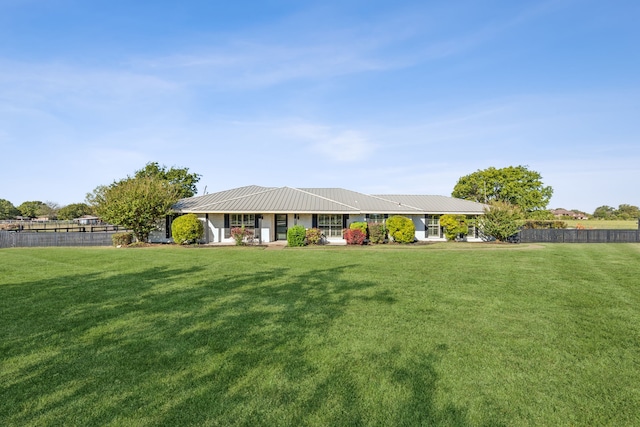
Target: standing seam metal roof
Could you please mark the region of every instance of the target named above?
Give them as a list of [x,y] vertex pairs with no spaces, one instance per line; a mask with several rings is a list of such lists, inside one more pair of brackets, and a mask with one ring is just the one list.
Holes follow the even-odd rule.
[[455,213],[476,214],[483,213],[484,204],[443,196],[399,195],[382,195],[372,196],[340,188],[303,188],[247,186],[230,190],[178,200],[174,207],[176,211],[186,213],[303,213],[371,213],[400,214],[441,213]]

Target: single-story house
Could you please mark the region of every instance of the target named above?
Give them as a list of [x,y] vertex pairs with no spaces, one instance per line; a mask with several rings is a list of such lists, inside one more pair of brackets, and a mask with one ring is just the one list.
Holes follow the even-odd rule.
[[[342,231],[353,222],[382,222],[390,216],[401,215],[410,218],[416,226],[416,240],[423,241],[444,239],[439,219],[442,214],[461,214],[472,218],[483,214],[485,204],[445,196],[429,195],[369,195],[341,188],[313,188],[263,187],[253,185],[179,200],[174,206],[176,214],[194,213],[204,222],[204,243],[217,243],[232,242],[231,229],[235,227],[243,227],[253,230],[256,238],[265,243],[287,239],[287,229],[294,225],[302,225],[306,228],[319,228],[329,241],[343,242]],[[167,217],[159,229],[150,236],[153,242],[171,242],[171,222],[173,217]],[[478,237],[475,229],[471,229],[469,235],[470,240]]]
[[560,209],[555,209],[550,212],[556,217],[559,218],[568,218],[580,220],[584,220],[589,219],[587,215],[583,213],[572,211],[567,210],[562,208],[558,208]]

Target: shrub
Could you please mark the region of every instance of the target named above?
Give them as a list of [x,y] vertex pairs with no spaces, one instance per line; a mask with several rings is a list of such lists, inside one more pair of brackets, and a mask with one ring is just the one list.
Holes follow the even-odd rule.
[[525,229],[563,229],[567,228],[567,222],[557,220],[555,221],[531,220],[525,221],[522,227]]
[[415,239],[415,226],[409,217],[395,215],[397,216],[392,216],[387,219],[386,226],[389,234],[395,242],[402,243],[412,243]]
[[122,233],[117,233],[113,234],[112,239],[113,245],[117,247],[118,246],[126,246],[130,245],[133,241],[133,234],[129,232],[126,232]]
[[350,224],[349,229],[354,230],[360,230],[366,237],[367,235],[367,228],[368,230],[367,223],[365,222],[354,222]]
[[253,230],[247,229],[243,226],[244,227],[235,227],[231,228],[231,236],[235,241],[236,245],[240,246],[246,244],[247,240],[251,240],[253,238],[254,234]]
[[318,245],[322,243],[322,232],[320,229],[316,228],[313,228],[306,230],[305,239],[306,237],[306,243],[309,244],[314,245]]
[[468,234],[468,226],[466,223],[466,217],[463,215],[457,215],[447,214],[440,217],[440,225],[444,228],[444,232],[446,239],[450,241],[464,236]]
[[521,211],[518,207],[505,202],[493,202],[491,206],[484,209],[484,215],[478,219],[478,225],[480,230],[485,236],[492,237],[499,241],[505,241],[510,237],[517,233],[519,227],[518,223],[522,215]]
[[377,223],[372,223],[368,224],[369,238],[370,243],[377,244],[384,243],[386,236],[387,231],[385,226],[383,223],[379,223],[375,222]]
[[195,214],[187,214],[178,217],[172,222],[171,229],[171,234],[175,243],[180,244],[187,244],[194,243],[203,238],[204,232],[204,227],[202,223]]
[[344,230],[343,236],[346,241],[348,245],[363,245],[367,236],[358,228],[348,229]]
[[288,229],[287,234],[287,238],[288,246],[295,247],[305,246],[306,231],[305,227],[301,225],[296,225]]

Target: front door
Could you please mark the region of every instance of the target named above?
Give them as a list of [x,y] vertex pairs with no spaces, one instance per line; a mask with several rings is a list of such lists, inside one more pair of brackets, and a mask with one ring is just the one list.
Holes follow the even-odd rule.
[[276,240],[287,240],[287,214],[275,214],[276,230]]

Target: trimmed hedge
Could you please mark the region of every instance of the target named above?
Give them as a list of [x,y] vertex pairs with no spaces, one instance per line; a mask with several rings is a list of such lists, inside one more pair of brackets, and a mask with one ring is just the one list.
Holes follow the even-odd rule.
[[415,226],[411,219],[403,216],[395,215],[397,216],[392,216],[387,219],[386,224],[389,234],[395,242],[402,243],[411,243],[415,241]]
[[287,234],[287,238],[288,246],[296,247],[300,247],[305,245],[306,235],[306,230],[304,226],[300,225],[296,225],[288,229]]
[[450,241],[462,236],[466,236],[468,233],[468,226],[466,222],[466,217],[463,215],[459,215],[445,214],[440,217],[440,225],[444,228],[444,232],[446,239]]
[[195,214],[187,214],[175,218],[172,223],[171,228],[172,237],[175,243],[184,245],[194,243],[202,239],[204,232],[204,227],[202,223]]

